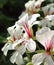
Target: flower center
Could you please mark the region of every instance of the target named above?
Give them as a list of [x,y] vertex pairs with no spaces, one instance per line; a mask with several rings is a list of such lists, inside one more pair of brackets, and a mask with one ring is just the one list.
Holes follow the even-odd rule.
[[25,24],[22,25],[24,26],[26,33],[27,33],[29,38],[31,38],[32,37],[29,29],[27,25]]
[[47,39],[47,44],[45,41],[45,46],[46,54],[49,55],[50,53],[50,51],[52,47],[52,40],[48,41]]
[[13,34],[13,43],[16,39],[14,35]]
[[13,34],[12,42],[13,40],[13,42],[16,41],[18,38],[18,40],[22,38],[21,37],[20,34],[17,39]]

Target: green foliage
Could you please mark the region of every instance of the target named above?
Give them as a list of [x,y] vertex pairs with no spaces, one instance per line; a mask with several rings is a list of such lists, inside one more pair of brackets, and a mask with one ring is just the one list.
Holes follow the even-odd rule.
[[33,65],[32,62],[30,62],[25,65]]

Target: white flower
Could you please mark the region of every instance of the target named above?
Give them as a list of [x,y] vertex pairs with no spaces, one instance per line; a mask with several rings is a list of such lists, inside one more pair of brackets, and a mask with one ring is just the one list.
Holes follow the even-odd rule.
[[54,61],[52,59],[50,55],[51,55],[51,49],[54,48],[54,31],[49,29],[50,28],[45,27],[40,30],[36,32],[36,39],[44,46],[45,50],[45,52],[36,54],[32,57],[32,61],[33,65],[39,65],[44,61],[45,61],[44,64],[45,65],[54,65]]
[[39,21],[37,21],[37,18],[40,17],[40,14],[34,14],[30,16],[29,15],[28,25],[31,27],[36,24],[39,24]]
[[[22,40],[21,45],[18,49],[22,46],[24,46],[24,51],[23,48],[19,51],[19,50],[17,51],[21,52],[19,53],[23,55],[26,50],[26,47],[28,51],[33,52],[34,52],[36,48],[36,45],[35,40],[34,42],[32,38],[28,38],[27,32],[26,34],[25,32],[23,39],[22,37],[23,42]],[[14,43],[13,46],[14,49],[18,44],[19,43]],[[22,50],[23,50],[23,51],[22,52]]]
[[48,24],[52,24],[50,25],[54,26],[54,15],[47,15],[45,18],[50,21],[49,22]]
[[30,16],[29,17],[27,13],[18,21],[16,21],[16,24],[24,26],[22,25],[26,24],[29,28],[30,27],[33,25],[35,24],[33,23],[38,24],[40,22],[38,21],[37,20],[38,23],[36,23],[36,21],[39,16],[40,18],[40,14],[34,14]]
[[40,27],[41,26],[48,26],[49,27],[54,26],[54,15],[48,15],[43,19],[39,22]]
[[51,29],[47,27],[43,27],[42,29],[36,32],[36,38],[44,47],[45,45],[45,41],[49,40],[47,39],[51,40],[54,34],[54,30],[49,30]]
[[[11,36],[7,38],[7,42],[2,49],[3,52],[6,57],[7,55],[8,50],[12,50],[16,48],[13,47],[13,44],[16,44],[14,43],[19,44],[24,40],[21,39],[22,35],[22,31],[23,31],[20,26],[14,25],[12,26],[7,29],[10,35]],[[19,39],[20,39],[20,40],[19,41]]]
[[26,11],[23,11],[19,17],[17,18],[21,19],[26,13]]
[[[16,63],[17,64],[19,63],[20,64],[21,61],[20,60],[22,60],[22,57],[21,57],[24,53],[26,51],[26,47],[28,49],[28,51],[33,52],[35,51],[36,48],[36,44],[35,41],[32,40],[32,38],[30,38],[32,36],[30,35],[29,29],[26,27],[26,25],[25,25],[26,32],[24,34],[23,37],[21,39],[15,41],[14,44],[12,45],[13,49],[15,49],[16,50],[17,54],[15,55],[15,53],[13,54],[13,56],[11,56],[10,60],[12,63]],[[19,61],[15,61],[18,60],[19,57],[21,57],[21,59],[19,59]],[[17,23],[18,25],[20,24],[21,26],[22,24],[20,24],[21,23],[21,20],[19,24]],[[20,45],[19,47],[17,47],[19,43]],[[27,24],[26,22],[22,22]],[[25,21],[26,19],[24,18],[25,20],[22,21]],[[20,56],[19,55],[20,54]],[[23,25],[24,26],[24,25]],[[26,33],[27,32],[27,33]],[[14,56],[15,55],[15,56]],[[18,57],[18,58],[17,57]],[[15,59],[14,59],[15,58]]]
[[30,9],[34,7],[35,0],[31,1],[32,0],[28,1],[25,5],[26,9],[30,8]]
[[32,61],[33,65],[39,65],[44,61],[45,61],[44,64],[45,65],[54,65],[54,63],[50,55],[47,56],[45,53],[38,53],[40,54],[36,54],[32,57]]
[[5,56],[7,56],[8,49],[9,50],[14,49],[12,48],[12,44],[9,43],[11,42],[7,42],[1,50],[2,50]]
[[21,45],[20,47],[15,48],[15,51],[11,57],[10,60],[13,64],[15,63],[20,65],[23,64],[23,60],[22,56],[26,50],[26,49],[25,45]]
[[[22,44],[23,45],[25,45],[27,49],[31,52],[34,52],[36,48],[36,44],[35,41],[32,40],[32,36],[30,32],[30,28],[33,24],[33,23],[36,19],[36,18],[40,16],[39,14],[35,14],[30,17],[28,21],[28,14],[25,15],[25,16],[18,21],[17,20],[16,24],[24,27],[25,33],[23,37],[24,41]],[[16,43],[16,45],[17,45],[17,44]]]
[[48,15],[54,14],[54,3],[50,4],[46,6],[42,7],[42,11],[43,11],[45,15],[46,15],[50,14]]
[[44,0],[36,0],[38,1],[33,0],[29,0],[25,5],[26,10],[28,13],[33,14],[35,13],[36,9],[40,8],[41,4]]
[[[23,29],[22,26],[20,26],[16,24],[8,28],[7,28],[8,32],[13,39],[14,41],[19,38],[18,37],[22,36]],[[15,39],[15,40],[14,39]]]
[[[15,50],[16,48],[14,47],[18,44],[22,43],[23,41],[23,39],[17,40],[13,42],[13,40],[12,42],[10,38],[8,41],[1,50],[2,50],[5,56],[7,56],[8,49],[9,50]],[[18,48],[18,47],[17,46],[17,48]]]
[[16,21],[15,25],[16,24],[21,26],[25,23],[26,25],[28,22],[28,14],[26,13],[20,20]]
[[[28,21],[28,14],[27,14],[25,16],[15,23],[16,24],[6,29],[7,29],[10,35],[10,38],[8,38],[8,42],[5,44],[5,46],[2,48],[2,50],[6,56],[7,55],[8,50],[15,50],[18,53],[15,55],[15,53],[13,53],[13,56],[11,57],[11,59],[10,59],[12,63],[16,63],[17,64],[19,63],[20,64],[20,61],[19,62],[17,60],[18,60],[17,57],[21,57],[22,58],[21,56],[24,54],[25,51],[26,51],[26,47],[28,49],[28,51],[33,52],[35,51],[36,48],[36,44],[35,41],[33,41],[32,37],[29,29],[29,26],[31,27],[31,25],[32,25],[33,21],[35,21],[38,16],[40,16],[39,14],[34,14],[34,15],[32,15],[32,17],[30,17],[29,21]],[[26,32],[23,34],[23,29]],[[31,24],[28,24],[28,22],[31,22]],[[14,60],[13,58],[15,58]],[[14,56],[16,56],[14,57]],[[36,16],[36,17],[35,16]],[[35,17],[35,18],[34,17]],[[12,61],[13,60],[13,61]]]
[[36,48],[36,45],[35,40],[34,42],[32,38],[28,38],[28,34],[25,33],[24,38],[25,38],[24,43],[25,44],[28,51],[33,52],[34,52]]
[[22,56],[26,50],[26,46],[24,45],[19,46],[19,47],[15,45],[20,44],[20,41],[22,44],[22,41],[19,40],[18,43],[15,43],[11,46],[13,47],[15,51],[11,57],[10,60],[13,64],[16,63],[18,65],[19,65],[23,64],[23,60]]
[[35,3],[35,7],[38,8],[40,8],[41,4],[44,0],[37,0]]
[[18,65],[19,65],[23,64],[23,60],[22,55],[18,53],[18,51],[17,51],[15,52],[14,52],[10,59],[10,60],[13,64],[16,63]]
[[37,17],[41,16],[39,15],[41,14],[33,14],[31,17],[30,15],[28,19],[28,14],[25,14],[20,20],[15,23],[18,25],[23,26],[25,31],[29,36],[30,38],[31,36],[30,28],[35,24],[38,24],[40,22],[38,21],[36,22]]
[[34,52],[36,48],[36,45],[35,40],[34,42],[31,38],[28,40],[27,47],[28,51],[33,52]]
[[32,0],[28,1],[25,5],[26,10],[29,12],[30,10],[30,12],[34,12],[35,6],[35,0],[31,1]]

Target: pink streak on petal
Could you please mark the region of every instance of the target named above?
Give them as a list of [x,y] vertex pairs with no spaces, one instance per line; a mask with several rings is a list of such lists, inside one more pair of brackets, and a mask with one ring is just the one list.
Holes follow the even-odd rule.
[[45,49],[47,54],[49,55],[50,54],[50,50],[51,50],[53,44],[51,39],[50,42],[48,39],[45,43]]
[[23,24],[24,27],[27,34],[28,34],[29,38],[31,38],[32,37],[29,29],[28,30],[28,26],[25,24]]

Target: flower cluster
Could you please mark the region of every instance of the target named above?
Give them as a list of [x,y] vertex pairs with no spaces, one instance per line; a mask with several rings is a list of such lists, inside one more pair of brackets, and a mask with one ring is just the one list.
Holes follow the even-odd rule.
[[[27,55],[27,52],[32,54],[33,52],[32,59],[30,60],[33,65],[39,65],[43,63],[45,64],[43,65],[54,65],[54,60],[53,62],[54,57],[53,59],[54,55],[53,56],[54,52],[54,30],[51,28],[54,27],[54,3],[51,3],[47,5],[41,7],[42,3],[45,3],[45,0],[36,0],[38,1],[34,0],[29,0],[26,4],[25,2],[25,6],[26,10],[23,12],[22,13],[19,17],[19,20],[15,22],[16,23],[12,26],[8,28],[7,29],[8,32],[10,36],[7,38],[7,42],[2,49],[3,52],[5,56],[7,56],[8,50],[15,50],[11,57],[10,56],[10,60],[13,64],[16,63],[17,65],[21,65],[24,64],[25,57],[23,56],[26,52]],[[40,11],[40,10],[44,13],[39,13]],[[33,26],[35,27],[36,26],[38,27],[34,29]],[[45,48],[40,48],[43,46]],[[44,14],[44,16],[40,15],[43,14]],[[40,43],[40,47],[39,49],[39,45]],[[28,59],[30,58],[26,56]],[[41,52],[38,52],[39,51]]]

